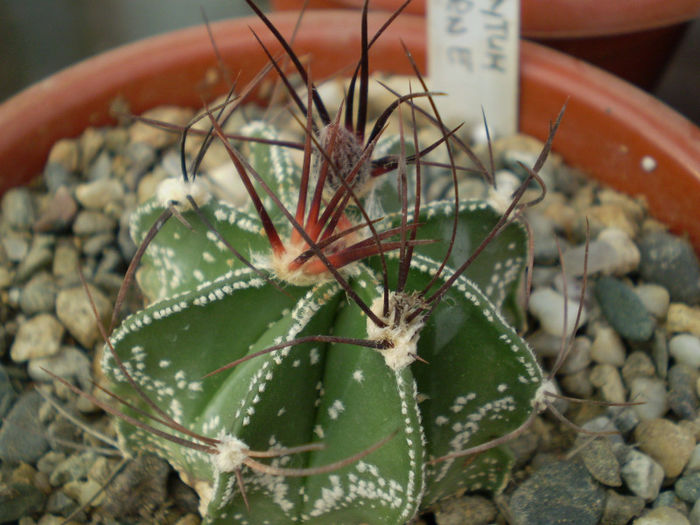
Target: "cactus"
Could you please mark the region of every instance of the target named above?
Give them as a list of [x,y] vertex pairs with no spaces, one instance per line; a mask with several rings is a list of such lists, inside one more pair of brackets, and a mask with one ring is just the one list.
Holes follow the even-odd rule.
[[[310,88],[306,103],[295,101],[307,118],[303,168],[295,165],[273,126],[254,121],[239,133],[252,139],[242,148],[231,146],[212,111],[206,111],[214,137],[223,143],[250,193],[251,207],[242,210],[197,193],[197,181],[167,182],[159,196],[143,204],[132,217],[132,237],[147,244],[138,274],[139,284],[150,305],[128,318],[113,332],[101,363],[112,393],[125,403],[118,428],[125,450],[151,450],[166,458],[201,497],[201,513],[210,523],[403,523],[434,501],[467,490],[499,491],[507,481],[511,458],[507,448],[491,446],[522,428],[540,408],[545,381],[535,357],[510,323],[523,323],[518,297],[527,256],[527,230],[508,214],[503,216],[481,201],[420,203],[420,157],[431,147],[410,155],[403,132],[394,142],[372,132],[363,146],[367,100],[367,30],[359,70],[358,118],[343,125],[331,120],[298,61],[298,72]],[[398,98],[386,116],[411,99],[424,93]],[[311,108],[315,107],[324,126],[316,133]],[[397,167],[397,182],[376,175]],[[408,186],[415,186],[415,202],[408,206]],[[398,143],[398,153],[376,154]],[[414,174],[407,171],[406,161],[417,164]],[[161,220],[174,212],[181,220]],[[377,210],[368,216],[369,200]]]

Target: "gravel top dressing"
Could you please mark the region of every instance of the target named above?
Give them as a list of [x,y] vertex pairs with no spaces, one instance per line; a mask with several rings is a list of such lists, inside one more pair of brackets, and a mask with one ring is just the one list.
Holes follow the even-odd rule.
[[[552,154],[539,173],[548,188],[544,200],[524,213],[534,242],[534,263],[525,337],[547,371],[555,364],[564,336],[571,335],[572,346],[555,379],[561,393],[585,402],[557,400],[555,406],[579,431],[546,412],[536,418],[528,430],[508,444],[517,460],[506,490],[494,498],[484,494],[469,494],[443,501],[415,522],[430,524],[544,523],[604,524],[700,523],[700,413],[700,264],[688,241],[673,235],[647,214],[644,202],[597,185]],[[47,374],[46,369],[86,391],[94,392],[95,358],[104,344],[76,267],[81,268],[100,319],[107,325],[126,269],[137,248],[129,236],[129,215],[151,196],[163,179],[180,177],[179,135],[137,121],[113,128],[87,129],[80,137],[56,143],[41,176],[30,185],[6,192],[0,207],[0,523],[40,524],[77,523],[199,523],[197,496],[163,460],[149,454],[124,461],[116,447],[112,418]],[[459,197],[485,199],[503,213],[526,173],[519,163],[532,167],[543,144],[523,135],[494,141],[495,188],[476,177],[459,174]],[[240,206],[247,199],[224,147],[215,143],[201,165],[201,177],[215,196]],[[423,167],[423,195],[426,202],[450,198],[454,193],[450,171],[442,167]],[[195,115],[188,109],[162,107],[147,113],[150,118],[183,126]],[[283,112],[269,113],[291,139],[303,141],[300,125]],[[229,131],[263,115],[262,109],[247,105],[225,126]],[[331,82],[321,88],[327,106],[336,108],[343,91]],[[120,317],[141,308],[143,299],[133,285]],[[434,128],[422,127],[417,135],[423,145],[441,138]],[[380,88],[369,99],[380,110],[392,96]],[[202,139],[191,135],[185,150],[195,156]],[[448,164],[445,148],[439,148],[427,159]],[[474,149],[488,166],[488,149],[483,143]],[[577,328],[575,322],[579,302],[584,303]],[[588,272],[585,296],[581,297],[584,272]],[[469,166],[468,159],[457,156],[456,165]],[[533,186],[524,199],[539,194]]]

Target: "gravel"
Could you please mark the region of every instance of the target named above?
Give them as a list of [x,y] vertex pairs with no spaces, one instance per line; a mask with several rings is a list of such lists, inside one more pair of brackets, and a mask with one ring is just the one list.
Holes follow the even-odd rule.
[[[438,524],[501,522],[509,514],[515,523],[641,523],[699,523],[700,511],[699,393],[700,389],[700,265],[688,242],[664,232],[647,214],[644,203],[583,180],[554,154],[545,166],[549,187],[545,201],[525,213],[534,229],[535,261],[527,338],[547,369],[560,351],[562,333],[572,336],[574,347],[555,378],[565,394],[618,404],[645,401],[644,405],[616,406],[569,403],[565,416],[576,424],[597,432],[612,425],[620,434],[593,437],[578,433],[545,412],[513,446],[518,452],[518,467],[497,506],[493,499],[472,495],[436,507],[433,517]],[[102,455],[107,446],[55,412],[29,387],[32,380],[68,411],[102,433],[113,436],[109,418],[47,374],[45,368],[84,389],[89,389],[95,348],[102,341],[76,268],[82,269],[102,320],[108,322],[119,283],[135,248],[127,233],[128,214],[159,180],[177,168],[176,135],[135,124],[129,128],[87,129],[81,137],[59,141],[51,152],[40,183],[6,192],[0,204],[0,346],[0,415],[6,414],[0,428],[0,486],[15,489],[16,497],[0,501],[0,522],[30,515],[44,523],[60,522],[100,487],[119,462],[113,451]],[[93,502],[73,519],[81,522],[116,513],[148,471],[154,473],[142,495],[150,507],[164,513],[163,523],[198,524],[193,492],[180,483],[165,491],[170,468],[158,459],[151,463],[131,465],[113,491]],[[493,144],[501,186],[490,196],[502,203],[510,186],[522,177],[514,162],[532,157],[541,145],[529,138],[508,138]],[[584,310],[577,327],[574,321],[583,287],[583,256],[586,244],[584,216],[589,218],[591,236]],[[155,117],[182,123],[191,117],[190,111],[161,107]],[[426,188],[427,195],[449,195],[449,184],[438,177]],[[55,437],[63,436],[98,450],[89,452],[61,445]],[[459,187],[477,194],[487,193],[480,181],[464,179]],[[560,262],[553,234],[563,238],[564,271]],[[129,519],[138,521],[138,510],[124,507]],[[212,172],[227,173],[228,167],[211,165]],[[568,314],[565,328],[562,306],[566,299]],[[20,461],[33,470],[30,476]]]

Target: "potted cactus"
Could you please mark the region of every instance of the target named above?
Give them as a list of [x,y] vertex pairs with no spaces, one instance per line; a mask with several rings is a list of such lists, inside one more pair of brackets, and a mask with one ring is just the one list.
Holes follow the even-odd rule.
[[[394,201],[375,237],[355,239],[355,225],[370,226],[361,216],[361,207],[342,182],[329,190],[337,208],[321,208],[315,216],[297,204],[303,193],[311,204],[321,207],[323,159],[315,184],[304,183],[306,170],[293,174],[284,149],[273,142],[254,144],[248,157],[231,148],[231,160],[249,177],[254,210],[236,210],[218,202],[193,200],[197,207],[179,210],[193,231],[172,220],[160,230],[145,256],[140,283],[153,304],[118,328],[111,338],[115,353],[105,352],[104,365],[116,391],[133,403],[125,412],[137,426],[122,425],[122,440],[133,447],[148,446],[166,455],[202,496],[202,511],[213,520],[301,520],[400,522],[412,517],[422,500],[427,503],[465,487],[499,489],[507,470],[508,452],[494,447],[464,466],[467,450],[517,431],[542,406],[545,380],[533,356],[502,315],[518,318],[516,294],[525,256],[525,235],[515,222],[505,228],[500,217],[480,203],[421,204],[416,211]],[[654,157],[658,169],[647,173],[651,197],[664,180],[654,171],[676,172],[684,193],[697,194],[697,147],[683,137],[698,131],[677,116],[649,117],[642,108],[640,117],[654,124],[670,117],[678,143],[651,144],[644,129],[639,144],[624,122],[614,122],[613,135],[625,127],[626,152],[616,154],[613,170],[601,166],[594,174],[602,178],[640,173],[642,156]],[[523,129],[546,135],[564,92],[573,93],[569,112],[574,122],[598,115],[587,98],[565,87],[540,83],[544,63],[526,58],[538,48],[524,47]],[[141,208],[134,222],[134,236],[141,240],[172,201],[190,202],[167,191],[161,199]],[[139,106],[148,95],[130,83],[98,91],[89,110],[99,119],[106,114],[104,102],[123,89]],[[557,136],[564,154],[580,165],[591,161],[588,150],[576,153],[580,129]],[[225,57],[229,53],[261,65],[268,59],[256,44],[243,48],[216,39]],[[690,218],[693,207],[681,199],[676,210],[665,210],[671,223],[699,239]],[[304,22],[321,28],[332,43],[345,23],[326,14],[313,14]],[[393,36],[420,28],[420,21],[399,20],[373,45],[399,48]],[[434,242],[456,224],[462,249],[446,250]],[[185,58],[192,65],[201,48],[192,47],[187,37],[209,44],[204,31],[179,34],[193,54]],[[338,65],[315,54],[313,74],[332,73]],[[379,52],[371,66],[391,71],[397,60]],[[187,73],[166,63],[156,74],[160,86],[174,84],[164,71]],[[467,269],[465,252],[486,240],[486,248]],[[256,123],[245,134],[274,137],[274,130]],[[258,23],[258,35],[273,50],[277,39]],[[273,25],[285,34],[295,18],[274,17]],[[304,39],[303,29],[295,45],[304,53],[319,37]],[[613,118],[631,102],[610,97]],[[483,340],[483,348],[466,353],[464,341]],[[246,357],[256,355],[210,377],[202,376]],[[371,35],[385,17],[369,17]],[[162,51],[172,40],[150,42]],[[263,255],[248,266],[250,251]],[[665,201],[651,202],[662,214]],[[233,254],[226,245],[246,247]],[[208,64],[195,66],[191,79]],[[304,152],[310,159],[313,149],[309,143]],[[368,160],[355,157],[353,167]],[[490,289],[492,275],[500,285]],[[686,207],[688,218],[675,212]],[[142,69],[142,79],[153,73]],[[590,134],[605,135],[607,128]]]

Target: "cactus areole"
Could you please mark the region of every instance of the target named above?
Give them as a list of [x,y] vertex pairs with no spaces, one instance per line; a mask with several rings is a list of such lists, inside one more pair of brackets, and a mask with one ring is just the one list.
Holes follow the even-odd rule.
[[[344,124],[333,122],[314,92],[294,102],[307,123],[303,165],[297,165],[273,125],[253,121],[238,133],[252,139],[242,145],[226,140],[215,110],[208,113],[212,139],[223,142],[250,195],[250,207],[239,209],[209,196],[187,172],[179,182],[169,181],[132,216],[131,233],[137,244],[149,240],[138,271],[138,282],[149,306],[126,319],[112,334],[101,364],[114,394],[127,401],[118,427],[122,445],[131,452],[150,450],[166,458],[200,497],[200,510],[207,523],[350,523],[401,524],[435,501],[468,490],[500,491],[507,480],[512,458],[505,447],[492,447],[471,456],[468,450],[518,430],[537,411],[543,375],[530,349],[510,324],[523,319],[516,299],[527,259],[526,229],[515,220],[506,221],[486,203],[472,201],[408,202],[408,190],[420,184],[420,147],[406,137],[384,138],[380,127],[365,138],[368,38],[357,68],[357,116],[347,109]],[[414,110],[407,97],[387,112]],[[299,63],[296,70],[308,86],[313,86]],[[163,222],[167,210],[181,217]]]

